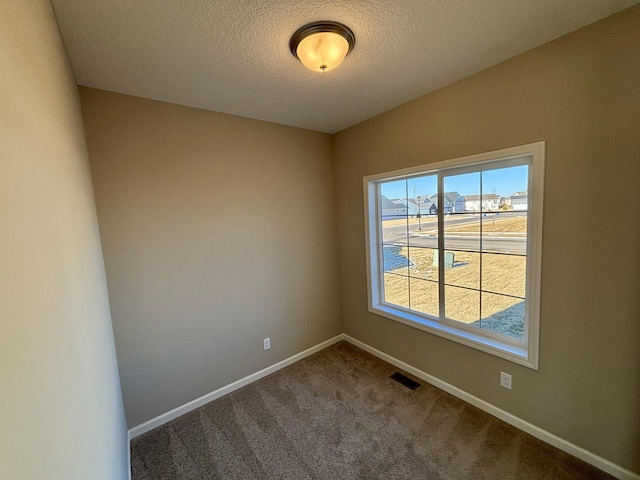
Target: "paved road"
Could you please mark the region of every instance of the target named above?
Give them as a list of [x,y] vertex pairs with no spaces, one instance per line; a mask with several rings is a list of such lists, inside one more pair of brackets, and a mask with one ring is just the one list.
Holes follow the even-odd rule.
[[[469,217],[462,217],[458,218],[453,218],[445,221],[445,226],[475,222],[477,222],[479,218]],[[406,234],[407,228],[406,224],[395,226],[383,227],[385,235],[387,234]],[[421,222],[423,230],[428,231],[433,230],[437,230],[437,221],[431,219],[427,219]],[[419,223],[415,222],[408,225],[410,231],[418,230]]]
[[[526,242],[524,238],[496,237],[484,237],[482,243],[482,250],[507,253],[522,254],[526,254]],[[407,245],[417,247],[437,248],[437,241],[435,237],[426,237],[410,235],[409,237],[396,235],[392,238],[385,238],[385,243],[401,245]],[[445,237],[445,249],[458,250],[479,251],[479,238],[459,237]]]
[[[384,243],[413,246],[418,247],[437,248],[437,241],[435,237],[424,236],[428,233],[437,234],[435,221],[424,221],[422,231],[418,234],[418,223],[410,224],[408,233],[406,225],[383,227],[383,239]],[[482,251],[494,251],[507,253],[526,254],[526,239],[521,237],[498,236],[484,236],[482,242]],[[445,248],[455,250],[479,251],[480,243],[477,237],[447,235],[445,239]],[[464,217],[454,218],[449,217],[445,221],[446,226],[477,222],[479,217],[465,216]],[[508,217],[522,216],[527,214],[512,214]]]
[[[445,226],[459,225],[461,224],[478,222],[480,217],[466,214],[459,216],[455,214],[451,216],[445,216]],[[426,217],[420,222],[423,230],[428,231],[437,229],[437,220],[433,217]],[[383,227],[384,232],[389,234],[398,233],[406,233],[407,225],[396,225]],[[516,212],[507,212],[505,213],[500,213],[496,219],[506,219],[526,216],[526,213]],[[410,218],[411,223],[408,225],[410,232],[418,229],[419,223],[415,218]],[[490,220],[495,217],[491,216],[489,217],[485,217],[485,220]]]

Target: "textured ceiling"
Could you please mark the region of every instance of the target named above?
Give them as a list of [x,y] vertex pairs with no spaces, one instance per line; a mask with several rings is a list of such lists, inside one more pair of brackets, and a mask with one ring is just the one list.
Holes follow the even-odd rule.
[[[81,85],[332,133],[336,132],[537,46],[636,3],[640,0],[227,0],[52,0],[76,80]],[[340,67],[330,72],[316,73],[306,69],[288,50],[290,34],[302,25],[315,20],[334,20],[348,25],[356,34],[356,46]]]

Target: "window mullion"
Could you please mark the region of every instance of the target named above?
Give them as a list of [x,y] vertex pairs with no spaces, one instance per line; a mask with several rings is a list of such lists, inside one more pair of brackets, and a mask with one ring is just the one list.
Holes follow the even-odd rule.
[[410,310],[411,308],[411,291],[410,268],[410,253],[411,249],[410,244],[409,221],[409,191],[408,182],[409,181],[405,180],[405,192],[406,214],[406,230],[405,228],[406,236],[407,264],[406,276],[407,274],[407,279],[408,304]]
[[483,297],[482,293],[483,255],[483,218],[484,212],[483,203],[484,199],[483,188],[483,172],[480,172],[480,214],[479,237],[479,279],[478,283],[479,297],[479,320],[480,328],[482,328],[482,303]]
[[439,298],[439,317],[441,321],[445,318],[445,285],[444,252],[444,216],[443,212],[444,208],[443,177],[442,173],[438,173],[437,186],[437,199],[438,241],[438,254]]

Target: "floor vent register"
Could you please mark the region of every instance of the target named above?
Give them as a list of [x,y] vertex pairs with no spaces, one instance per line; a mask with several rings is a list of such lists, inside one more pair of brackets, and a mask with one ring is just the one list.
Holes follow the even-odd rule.
[[417,382],[398,372],[394,372],[390,377],[390,378],[412,390],[415,390],[422,385]]

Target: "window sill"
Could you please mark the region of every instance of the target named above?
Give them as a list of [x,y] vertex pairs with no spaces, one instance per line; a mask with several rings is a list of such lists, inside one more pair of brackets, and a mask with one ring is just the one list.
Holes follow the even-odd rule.
[[536,361],[529,356],[526,346],[522,346],[483,334],[482,330],[477,333],[416,315],[406,310],[385,304],[376,305],[369,306],[369,312],[383,317],[464,345],[527,367],[535,370],[539,369]]

